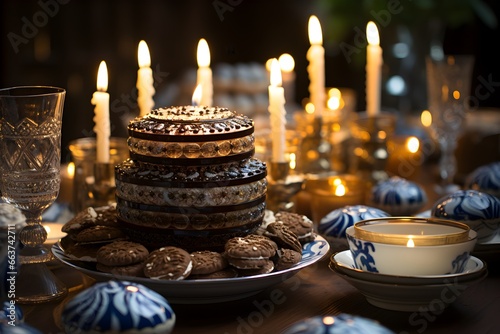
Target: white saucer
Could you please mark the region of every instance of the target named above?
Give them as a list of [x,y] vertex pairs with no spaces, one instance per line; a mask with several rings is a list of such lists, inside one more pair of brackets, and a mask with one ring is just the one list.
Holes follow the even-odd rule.
[[[364,272],[355,269],[349,250],[334,254],[331,258],[329,268],[361,292],[370,304],[384,309],[411,312],[417,311],[422,307],[429,307],[430,303],[436,300],[446,306],[453,302],[467,287],[484,279],[489,274],[483,261],[472,256],[466,267],[466,272],[458,274],[411,277],[406,277]],[[457,284],[461,285],[459,290],[452,288]]]
[[471,280],[482,276],[487,269],[485,263],[477,257],[471,256],[465,267],[464,272],[455,274],[437,275],[415,276],[404,276],[383,274],[365,271],[358,269],[356,269],[353,261],[352,254],[350,250],[339,252],[331,256],[331,265],[335,266],[337,270],[351,277],[372,282],[394,284],[419,285],[442,284],[451,281],[461,282]]

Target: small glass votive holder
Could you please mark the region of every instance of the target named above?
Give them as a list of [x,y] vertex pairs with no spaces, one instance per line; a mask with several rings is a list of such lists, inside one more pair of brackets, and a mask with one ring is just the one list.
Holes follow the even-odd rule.
[[96,140],[92,137],[86,137],[70,141],[69,148],[75,167],[73,182],[73,193],[71,209],[75,214],[90,206],[97,207],[112,204],[115,200],[115,189],[114,168],[118,164],[129,158],[129,151],[127,142],[125,138],[110,137],[110,158],[109,163],[96,163]]
[[350,125],[352,137],[351,145],[352,145],[349,167],[349,172],[359,176],[364,179],[375,183],[387,179],[388,175],[386,169],[389,156],[388,147],[388,139],[392,137],[395,131],[396,123],[396,117],[394,114],[383,112],[374,116],[368,115],[364,112],[359,114],[351,120]]
[[323,175],[310,176],[305,180],[304,189],[309,195],[311,214],[313,222],[318,225],[322,218],[334,210],[349,205],[361,205],[365,204],[368,185],[366,181],[354,175],[348,174],[327,174]]

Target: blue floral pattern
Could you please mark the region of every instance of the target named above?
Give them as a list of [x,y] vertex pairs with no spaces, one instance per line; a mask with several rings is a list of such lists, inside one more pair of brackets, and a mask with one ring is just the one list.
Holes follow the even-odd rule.
[[500,162],[494,162],[477,168],[471,173],[466,177],[465,187],[471,189],[486,192],[500,198]]
[[439,199],[431,210],[431,217],[455,220],[469,224],[475,223],[471,226],[478,234],[478,241],[480,242],[494,234],[499,227],[500,223],[500,199],[486,193],[475,190],[460,190]]
[[347,235],[347,239],[350,247],[349,247],[352,254],[353,260],[355,264],[357,269],[363,270],[365,271],[378,273],[379,272],[376,267],[375,260],[372,255],[372,254],[376,252],[376,247],[372,242],[357,240],[348,234]]
[[465,253],[459,255],[456,259],[452,261],[452,273],[459,273],[463,272],[468,261],[470,257],[470,253],[468,252],[463,252]]
[[393,215],[411,215],[419,211],[427,201],[427,195],[421,186],[415,183],[400,177],[394,176],[387,180],[379,183],[373,187],[371,195],[371,201],[375,207],[379,208]]
[[165,298],[143,285],[126,281],[109,281],[95,284],[77,295],[65,305],[62,314],[62,321],[67,333],[75,333],[81,331],[99,330],[104,332],[111,331],[115,333],[135,331],[139,332],[147,330],[148,333],[162,333],[166,334],[171,332],[175,323],[175,314]]
[[362,205],[354,205],[352,206],[346,206],[334,210],[322,218],[318,226],[318,232],[323,235],[341,238],[345,238],[346,234],[345,232],[348,227],[352,226],[357,222],[363,220],[390,216],[390,214],[380,209]]

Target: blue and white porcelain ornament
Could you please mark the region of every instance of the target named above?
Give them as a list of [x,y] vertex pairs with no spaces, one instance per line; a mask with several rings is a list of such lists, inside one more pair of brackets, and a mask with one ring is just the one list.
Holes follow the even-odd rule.
[[373,206],[385,211],[394,216],[412,215],[418,212],[427,202],[427,195],[424,189],[416,183],[397,176],[394,176],[373,186],[370,198],[368,202]]
[[477,232],[477,239],[478,243],[484,243],[493,239],[499,231],[500,227],[500,199],[489,194],[475,190],[468,189],[466,190],[459,190],[454,192],[439,199],[434,205],[431,210],[431,217],[454,220],[464,223]]
[[126,281],[109,281],[97,283],[77,295],[64,306],[62,313],[62,323],[66,333],[130,333],[153,334],[166,334],[171,333],[175,325],[176,317],[174,312],[166,299],[156,292],[140,284]]
[[346,206],[333,210],[320,220],[318,227],[318,232],[323,235],[339,238],[345,238],[346,236],[345,232],[348,227],[353,226],[356,222],[367,219],[385,217],[389,217],[390,214],[380,209],[363,205],[354,205],[350,206]]
[[476,190],[487,193],[496,197],[500,199],[500,161],[484,165],[477,168],[468,175],[465,182],[465,188],[468,189]]
[[333,316],[316,316],[304,319],[293,324],[284,330],[281,334],[364,334],[368,333],[373,334],[394,334],[394,332],[383,326],[379,323],[370,319],[344,313]]

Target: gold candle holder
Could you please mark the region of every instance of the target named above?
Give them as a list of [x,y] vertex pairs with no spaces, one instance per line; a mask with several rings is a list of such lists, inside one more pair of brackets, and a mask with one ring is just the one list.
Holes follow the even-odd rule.
[[368,183],[355,175],[345,174],[328,174],[320,175],[305,180],[304,188],[306,192],[310,194],[311,215],[314,223],[319,224],[320,220],[333,210],[350,205],[365,205]]

